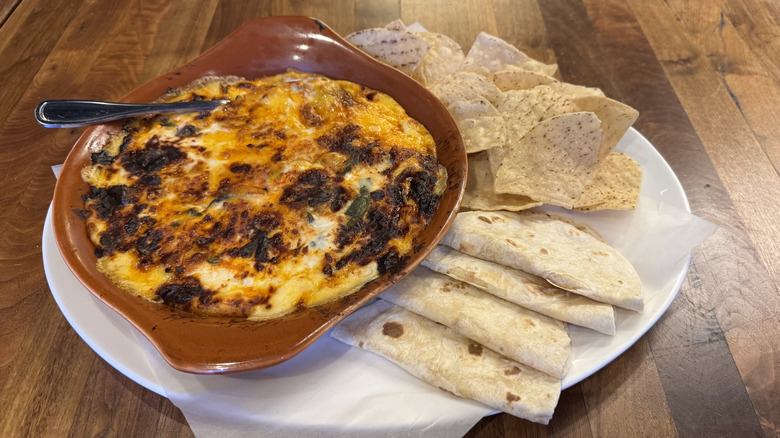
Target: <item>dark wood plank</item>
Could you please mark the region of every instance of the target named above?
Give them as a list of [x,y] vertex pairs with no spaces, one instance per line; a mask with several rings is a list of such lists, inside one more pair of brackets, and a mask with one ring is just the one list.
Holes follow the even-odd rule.
[[[37,125],[32,116],[33,108],[41,99],[80,96],[78,87],[73,86],[74,80],[83,80],[84,74],[83,68],[91,65],[104,42],[104,38],[84,36],[93,31],[98,35],[109,30],[118,2],[103,2],[103,8],[99,14],[95,13],[91,5],[86,4],[75,13],[81,19],[63,32],[50,55],[44,60],[37,72],[28,72],[31,81],[8,116],[5,124],[0,129],[0,136],[4,145],[0,150],[0,174],[16,176],[3,181],[5,189],[0,195],[0,201],[4,207],[0,212],[4,242],[0,249],[0,282],[6,285],[0,305],[0,318],[12,318],[20,320],[11,331],[1,334],[8,342],[0,343],[0,355],[3,359],[0,369],[0,386],[5,382],[9,364],[15,358],[20,344],[36,312],[34,306],[40,298],[30,299],[33,293],[45,293],[45,281],[40,260],[40,234],[55,182],[50,166],[61,162],[81,131],[77,130],[47,130]],[[20,64],[16,67],[23,72],[28,66]]]
[[[721,65],[733,63],[733,71],[758,69],[757,62],[744,53],[727,50],[707,51],[727,40],[731,46],[741,42],[717,32],[690,31],[695,21],[728,28],[709,7],[699,8],[695,18],[676,14],[674,4],[652,7],[642,2],[631,1],[631,8],[641,13],[643,29],[691,122],[722,184],[712,184],[710,176],[693,185],[696,198],[692,197],[692,205],[703,207],[697,213],[723,227],[723,231],[706,242],[699,250],[706,251],[708,270],[702,272],[704,296],[693,299],[712,309],[725,336],[729,352],[720,354],[725,368],[733,360],[750,398],[743,402],[756,412],[765,433],[777,434],[780,385],[777,378],[780,325],[777,315],[780,302],[777,291],[779,240],[780,227],[770,205],[756,199],[779,199],[780,177],[765,149],[778,149],[773,140],[766,141],[755,133],[757,127],[769,130],[760,113],[772,106],[774,92],[765,92],[766,81],[737,78],[730,74],[724,77]],[[687,160],[679,164],[685,166],[691,182],[708,171],[701,161]],[[735,423],[741,424],[740,411],[732,410]],[[717,386],[730,384],[712,383],[711,391],[718,392]],[[718,61],[712,62],[711,53],[716,53]],[[740,88],[731,87],[738,81]]]
[[[670,437],[677,436],[678,430],[674,427],[677,419],[673,420],[659,373],[647,340],[643,337],[633,346],[603,369],[582,383],[583,393],[588,410],[589,421],[593,436],[659,436]],[[631,406],[631,420],[622,417],[620,412],[625,412],[626,406]]]
[[[4,363],[2,370],[3,391],[0,405],[7,414],[0,423],[3,436],[27,435],[32,436],[65,435],[69,430],[87,427],[153,432],[159,425],[171,430],[189,430],[179,414],[178,421],[144,421],[140,415],[135,421],[122,416],[133,416],[146,409],[146,417],[161,411],[178,412],[169,402],[129,381],[129,386],[140,395],[134,404],[117,406],[117,412],[100,412],[85,379],[100,379],[102,370],[85,372],[105,365],[69,328],[46,289],[40,260],[40,236],[42,223],[55,181],[48,166],[61,162],[81,130],[44,130],[31,117],[33,106],[42,98],[73,97],[116,99],[139,83],[146,58],[156,48],[154,34],[136,31],[139,22],[162,27],[160,11],[165,9],[165,4],[144,2],[101,2],[101,10],[89,4],[74,12],[78,20],[73,20],[41,67],[0,133],[8,144],[39,144],[40,150],[1,148],[0,165],[7,173],[15,172],[26,177],[8,181],[3,195],[7,204],[0,215],[8,245],[3,245],[2,264],[7,261],[24,262],[27,269],[3,267],[4,283],[15,285],[7,291],[1,312],[20,320],[15,332],[2,335],[12,343],[2,343]],[[89,382],[98,390],[124,401],[128,382],[122,375],[122,384],[112,386],[101,380]],[[157,406],[148,404],[149,393],[158,399]],[[24,260],[26,252],[35,263]],[[52,315],[57,318],[40,318],[39,315]],[[136,433],[118,433],[123,436],[134,436]]]
[[372,0],[357,0],[355,3],[354,22],[352,27],[348,32],[364,29],[384,26],[390,22],[401,17],[401,0],[378,1]]
[[67,322],[58,310],[51,296],[43,296],[36,304],[35,309],[47,318],[33,318],[31,327],[21,346],[23,354],[17,357],[0,398],[0,408],[4,414],[0,420],[0,436],[41,436],[64,435],[71,427],[78,411],[80,395],[89,377],[83,370],[89,369],[97,357],[93,354],[74,355],[74,351],[83,350],[78,344],[82,342],[69,327]]
[[19,4],[0,28],[0,51],[3,61],[0,65],[0,75],[3,79],[3,87],[0,87],[0,127],[4,124],[8,116],[12,111],[53,47],[57,42],[66,28],[70,25],[75,13],[79,8],[81,1],[73,1],[66,8],[53,7],[51,0],[30,0]]
[[0,2],[0,26],[4,24],[15,10],[17,6],[21,3],[21,0],[5,0],[2,2]]
[[505,0],[493,3],[493,12],[496,21],[497,35],[504,39],[533,58],[546,63],[556,63],[556,55],[550,46],[545,22],[539,5],[536,0],[513,1]]

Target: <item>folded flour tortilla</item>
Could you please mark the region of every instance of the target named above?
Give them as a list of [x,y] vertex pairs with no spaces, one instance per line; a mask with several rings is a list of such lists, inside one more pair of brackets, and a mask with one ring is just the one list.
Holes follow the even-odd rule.
[[415,376],[443,390],[459,396],[472,399],[515,416],[544,424],[548,424],[560,396],[561,380],[547,374],[509,359],[443,326],[388,302],[380,300],[353,312],[331,331],[331,336],[344,343],[377,353],[394,362]]
[[571,342],[566,325],[560,321],[523,308],[515,304],[498,298],[475,287],[424,267],[418,267],[399,282],[383,293],[380,297],[404,308],[448,327],[456,332],[516,361],[530,366],[558,378],[562,379],[568,369],[571,355]]
[[612,306],[554,287],[541,278],[516,269],[471,256],[443,245],[438,245],[421,264],[426,267],[477,287],[505,300],[556,319],[588,328],[610,335],[615,335],[615,313]]
[[475,212],[459,213],[441,243],[476,257],[492,261],[539,276],[558,287],[596,300],[639,312],[643,310],[643,291],[641,281],[631,264],[616,250],[592,235],[581,231],[570,223],[540,212],[526,211],[518,213],[506,212]]

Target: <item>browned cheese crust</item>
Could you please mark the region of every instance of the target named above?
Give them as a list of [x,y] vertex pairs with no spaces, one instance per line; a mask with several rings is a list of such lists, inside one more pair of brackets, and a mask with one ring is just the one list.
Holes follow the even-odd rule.
[[131,120],[123,131],[111,137],[81,174],[91,190],[84,198],[87,231],[95,246],[99,269],[126,290],[148,299],[203,313],[267,319],[326,302],[355,291],[382,274],[401,270],[436,210],[447,175],[436,159],[434,142],[428,131],[389,96],[356,84],[296,72],[261,79],[213,78],[165,96],[164,100],[230,99],[229,103],[209,112],[156,116]]

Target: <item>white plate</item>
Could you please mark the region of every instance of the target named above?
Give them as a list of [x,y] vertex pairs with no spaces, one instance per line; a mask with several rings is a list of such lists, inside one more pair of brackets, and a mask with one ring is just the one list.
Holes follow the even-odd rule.
[[[690,213],[687,199],[678,179],[663,158],[645,138],[631,128],[616,149],[627,153],[640,163],[643,172],[641,208],[633,212],[597,212],[577,216],[595,227],[610,244],[621,250],[637,269],[645,290],[645,310],[642,314],[617,309],[617,334],[613,336],[602,335],[587,329],[571,326],[573,352],[572,367],[562,383],[564,389],[577,383],[599,370],[637,341],[664,313],[675,297],[686,275],[690,258],[690,250],[671,260],[658,254],[647,254],[645,243],[652,248],[659,236],[648,236],[647,229],[655,226],[662,210],[671,208]],[[64,315],[74,329],[94,351],[124,375],[148,389],[164,396],[176,382],[158,381],[173,374],[156,372],[153,368],[167,366],[144,338],[139,335],[131,325],[87,291],[70,272],[59,253],[52,231],[50,210],[44,226],[42,245],[44,266],[52,294]],[[314,368],[315,363],[336,364],[341,361],[365,360],[367,366],[377,366],[378,361],[366,352],[346,353],[346,347],[324,335],[311,347],[297,358],[253,375],[267,380],[263,397],[280,398],[291,397],[289,386],[272,384],[273,380],[302,375],[302,367]],[[335,374],[351,372],[340,366],[321,366],[309,378],[336,380],[343,377]],[[441,403],[441,412],[429,411],[420,415],[433,415],[432,421],[440,422],[448,420],[447,403]],[[399,380],[407,379],[416,392],[427,390],[413,378],[402,373],[392,375]],[[432,397],[451,397],[431,387]],[[417,417],[414,421],[424,423],[429,419]],[[387,373],[383,369],[378,378],[384,378]],[[385,412],[393,412],[394,407],[388,406]],[[360,394],[361,387],[350,390]],[[642,251],[631,251],[641,246]]]

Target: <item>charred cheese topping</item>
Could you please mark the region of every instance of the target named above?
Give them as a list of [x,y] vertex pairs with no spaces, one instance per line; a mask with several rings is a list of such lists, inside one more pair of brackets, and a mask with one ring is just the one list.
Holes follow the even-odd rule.
[[351,82],[332,80],[318,75],[290,72],[257,80],[213,78],[166,96],[163,100],[230,99],[229,103],[209,112],[156,116],[131,120],[122,131],[112,136],[81,173],[91,190],[84,197],[86,226],[98,259],[98,268],[124,289],[147,299],[202,313],[268,319],[348,295],[384,273],[400,271],[437,208],[447,175],[436,159],[434,141],[423,125],[408,116],[402,107],[389,96]]

